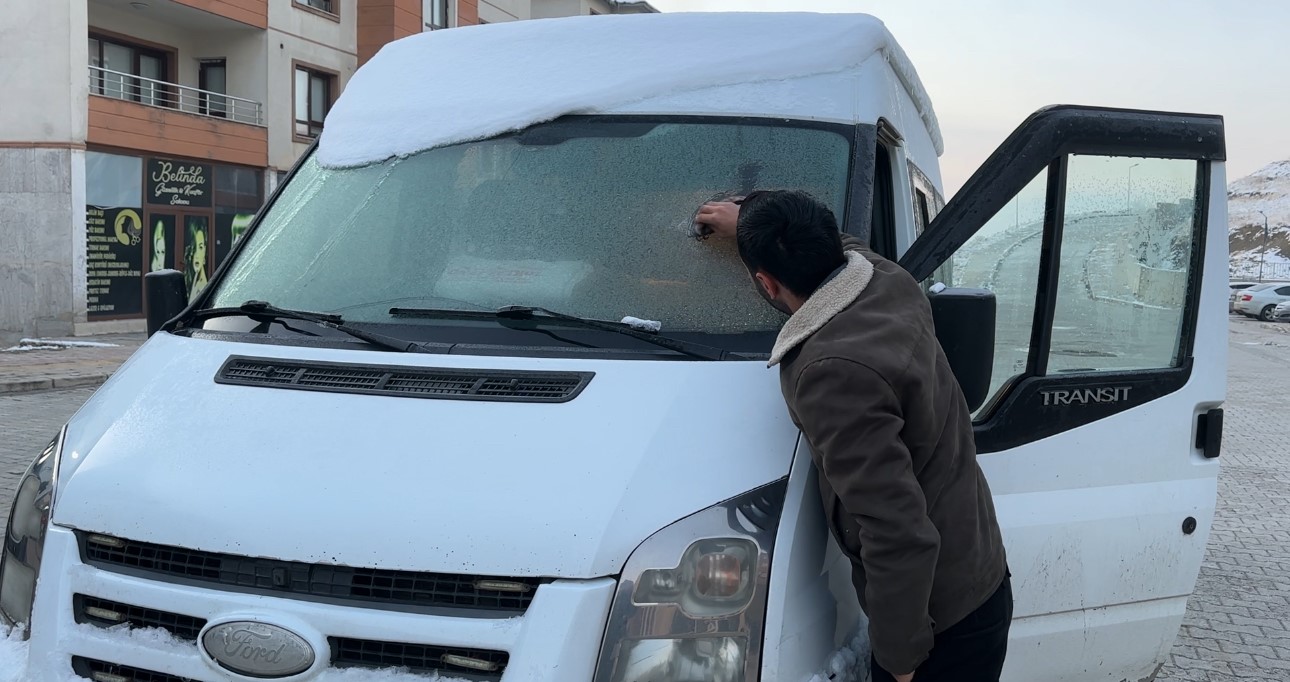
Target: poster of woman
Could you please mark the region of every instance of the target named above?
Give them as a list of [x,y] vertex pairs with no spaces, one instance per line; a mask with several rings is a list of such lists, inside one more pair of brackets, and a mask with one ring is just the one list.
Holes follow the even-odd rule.
[[186,223],[184,262],[185,283],[189,300],[193,300],[197,294],[201,292],[208,283],[208,244],[209,234],[207,218],[202,216],[187,216]]
[[148,272],[171,268],[174,255],[174,232],[175,220],[174,216],[164,215],[154,215],[152,219],[151,233],[147,240],[149,250],[148,267]]

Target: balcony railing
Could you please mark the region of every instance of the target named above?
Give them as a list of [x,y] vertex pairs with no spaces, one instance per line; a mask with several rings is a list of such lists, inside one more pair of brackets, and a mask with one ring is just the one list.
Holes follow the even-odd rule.
[[91,65],[89,69],[90,81],[90,92],[94,94],[202,116],[259,126],[264,126],[262,103],[255,101],[134,75]]

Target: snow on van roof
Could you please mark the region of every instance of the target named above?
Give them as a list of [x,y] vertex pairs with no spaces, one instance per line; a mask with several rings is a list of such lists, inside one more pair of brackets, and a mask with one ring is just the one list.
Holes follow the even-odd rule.
[[767,13],[682,13],[583,17],[500,23],[421,33],[388,44],[353,76],[327,117],[317,152],[318,161],[329,168],[359,166],[436,147],[503,134],[570,114],[601,113],[649,98],[738,84],[791,80],[852,70],[874,55],[882,53],[913,99],[940,154],[940,136],[932,108],[912,65],[879,19],[861,14]]

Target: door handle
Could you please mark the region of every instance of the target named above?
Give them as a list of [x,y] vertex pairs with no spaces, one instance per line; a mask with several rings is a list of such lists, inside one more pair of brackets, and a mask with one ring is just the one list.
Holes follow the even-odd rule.
[[1206,458],[1217,458],[1220,454],[1223,419],[1223,408],[1214,408],[1197,416],[1197,425],[1195,447],[1201,450]]

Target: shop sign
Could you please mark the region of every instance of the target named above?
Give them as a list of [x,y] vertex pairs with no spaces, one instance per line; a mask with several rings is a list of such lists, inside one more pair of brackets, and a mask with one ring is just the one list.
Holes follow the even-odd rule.
[[162,159],[149,159],[147,171],[147,203],[171,206],[198,207],[212,207],[211,178],[212,174],[210,165],[174,161]]
[[128,208],[87,206],[86,224],[87,240],[87,312],[91,318],[132,316],[142,313],[143,221],[138,209]]

